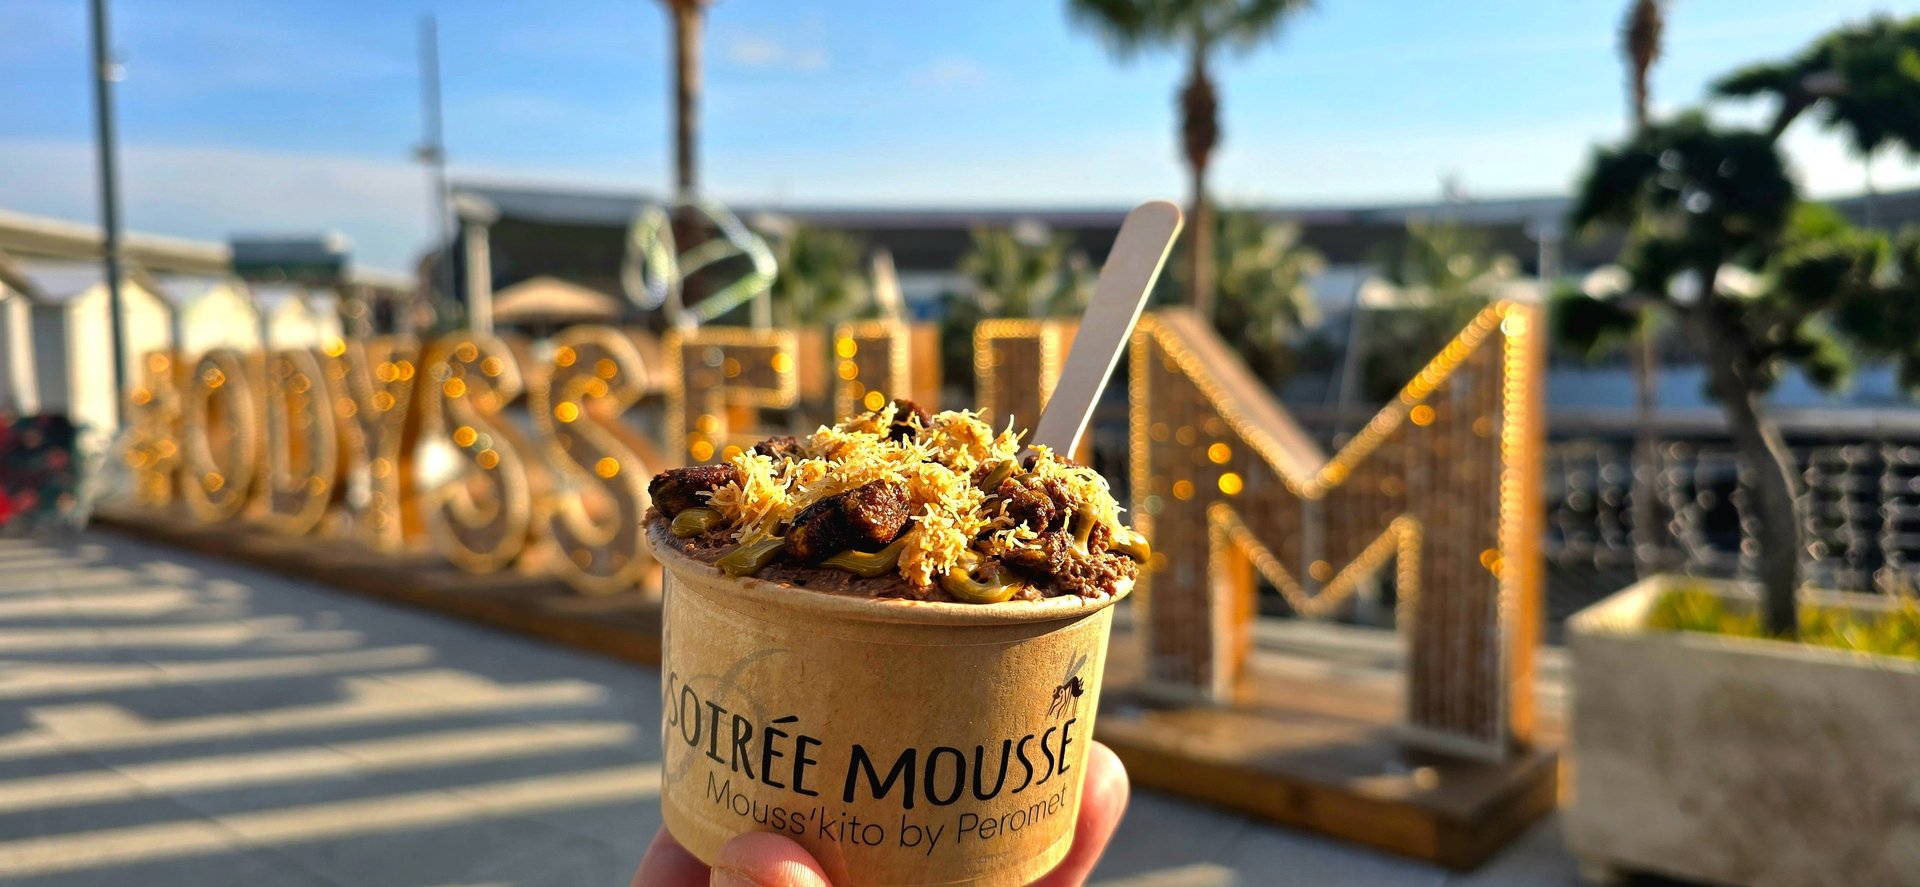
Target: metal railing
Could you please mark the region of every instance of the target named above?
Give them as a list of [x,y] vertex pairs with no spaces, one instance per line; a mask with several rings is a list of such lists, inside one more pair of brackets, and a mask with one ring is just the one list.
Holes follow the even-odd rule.
[[[1636,544],[1645,563],[1690,575],[1754,579],[1758,517],[1749,492],[1752,476],[1729,445],[1662,444],[1649,486],[1660,525],[1640,533],[1632,526],[1635,489],[1629,456],[1630,444],[1623,441],[1568,441],[1547,448],[1547,557],[1557,565],[1631,570],[1636,562]],[[1794,449],[1802,484],[1803,561],[1809,582],[1828,588],[1883,591],[1910,588],[1920,570],[1920,441],[1859,440]]]

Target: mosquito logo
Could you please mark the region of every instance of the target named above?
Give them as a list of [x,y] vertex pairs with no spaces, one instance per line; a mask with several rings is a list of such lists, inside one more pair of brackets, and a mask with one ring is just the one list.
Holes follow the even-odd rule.
[[1068,666],[1063,681],[1053,689],[1048,715],[1050,719],[1055,718],[1070,711],[1077,705],[1075,701],[1085,693],[1085,685],[1080,673],[1087,663],[1089,657],[1082,652]]

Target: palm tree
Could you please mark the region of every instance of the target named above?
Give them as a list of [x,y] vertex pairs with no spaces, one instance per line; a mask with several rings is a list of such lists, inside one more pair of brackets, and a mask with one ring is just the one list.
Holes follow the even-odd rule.
[[830,326],[863,313],[870,304],[870,292],[862,271],[863,244],[856,238],[845,233],[798,225],[776,239],[777,273],[770,287],[776,325],[789,329],[800,326]]
[[[1877,266],[1879,246],[1856,238],[1799,201],[1797,188],[1777,150],[1777,141],[1796,119],[1812,115],[1866,156],[1885,146],[1920,152],[1920,15],[1903,19],[1879,18],[1833,30],[1788,60],[1749,66],[1720,79],[1713,88],[1721,96],[1776,98],[1774,121],[1763,132],[1721,128],[1699,111],[1647,127],[1622,144],[1597,150],[1577,194],[1571,220],[1577,228],[1606,228],[1627,235],[1621,262],[1632,279],[1631,299],[1574,299],[1565,304],[1559,326],[1570,338],[1592,342],[1644,322],[1643,314],[1663,311],[1701,354],[1709,391],[1724,409],[1729,434],[1751,478],[1756,512],[1756,562],[1768,632],[1790,636],[1796,632],[1796,597],[1805,549],[1799,499],[1800,471],[1763,399],[1785,368],[1797,366],[1819,385],[1840,378],[1851,354],[1898,357],[1903,381],[1920,380],[1920,352],[1904,329],[1904,300],[1914,291],[1904,279],[1889,288]],[[1766,285],[1757,292],[1736,292],[1725,285],[1728,269],[1761,272]]]
[[1313,294],[1312,280],[1324,270],[1325,260],[1319,253],[1300,243],[1300,227],[1293,223],[1271,224],[1248,212],[1223,212],[1218,217],[1216,247],[1218,302],[1215,327],[1230,341],[1239,345],[1249,367],[1271,385],[1290,370],[1289,349],[1296,336],[1319,319]]
[[1621,48],[1628,65],[1630,104],[1635,130],[1642,130],[1647,126],[1649,100],[1648,79],[1651,68],[1661,53],[1664,28],[1664,0],[1632,0],[1621,34]]
[[1217,92],[1209,68],[1214,50],[1224,47],[1247,52],[1273,36],[1284,18],[1312,5],[1311,0],[1067,0],[1072,17],[1099,33],[1123,59],[1150,48],[1186,49],[1190,68],[1179,95],[1182,123],[1182,147],[1191,177],[1191,206],[1187,230],[1192,246],[1187,280],[1192,304],[1206,317],[1212,314],[1214,291],[1212,263],[1215,253],[1210,241],[1213,234],[1206,191],[1206,170],[1221,137]]
[[[1598,148],[1578,190],[1571,219],[1577,230],[1624,230],[1623,265],[1632,279],[1630,299],[1575,298],[1562,304],[1561,332],[1575,346],[1596,342],[1611,330],[1635,327],[1652,311],[1664,311],[1699,351],[1709,393],[1722,405],[1727,431],[1749,475],[1756,515],[1754,555],[1767,631],[1789,637],[1796,631],[1795,595],[1801,581],[1806,539],[1798,500],[1801,482],[1794,458],[1764,400],[1784,371],[1797,366],[1821,388],[1843,380],[1851,356],[1886,345],[1861,332],[1884,329],[1894,302],[1866,287],[1879,247],[1850,236],[1825,213],[1799,203],[1798,190],[1769,133],[1721,128],[1696,111],[1648,128],[1622,145]],[[1758,273],[1765,284],[1756,292],[1736,291],[1727,285],[1731,270]],[[1874,318],[1868,325],[1852,322],[1863,315]]]
[[[1650,323],[1636,330],[1630,360],[1636,399],[1636,424],[1634,448],[1630,459],[1632,479],[1632,540],[1636,566],[1643,576],[1654,568],[1649,559],[1655,544],[1653,533],[1657,519],[1653,489],[1657,462],[1658,433],[1655,426],[1657,358],[1655,334]],[[1664,0],[1633,0],[1621,32],[1621,47],[1628,71],[1631,116],[1634,134],[1644,133],[1649,125],[1649,73],[1661,53],[1664,28]]]
[[684,202],[697,196],[696,140],[699,127],[699,100],[702,89],[701,43],[705,9],[712,0],[660,0],[670,15],[674,33],[676,195]]

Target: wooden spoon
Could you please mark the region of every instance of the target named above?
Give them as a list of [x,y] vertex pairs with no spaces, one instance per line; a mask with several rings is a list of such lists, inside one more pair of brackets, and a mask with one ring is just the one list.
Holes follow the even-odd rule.
[[1030,445],[1049,447],[1056,453],[1067,457],[1075,451],[1100,397],[1184,222],[1179,207],[1169,201],[1152,201],[1133,209],[1123,222],[1082,319],[1058,381],[1034,429]]

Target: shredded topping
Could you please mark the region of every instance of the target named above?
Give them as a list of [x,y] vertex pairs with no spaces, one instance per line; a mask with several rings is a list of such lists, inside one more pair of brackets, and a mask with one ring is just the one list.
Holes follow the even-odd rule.
[[731,462],[737,473],[735,480],[713,491],[708,501],[709,506],[719,511],[729,522],[737,527],[736,538],[773,535],[773,528],[796,510],[791,495],[792,477],[788,469],[776,470],[772,457],[748,452],[735,456]]
[[[749,572],[782,556],[802,564],[826,563],[892,571],[919,589],[940,586],[965,600],[1006,599],[1009,589],[1032,588],[1040,594],[1097,594],[1132,576],[1145,544],[1121,523],[1121,510],[1101,475],[1038,446],[1023,457],[1021,435],[1010,426],[997,433],[973,411],[949,411],[931,415],[910,404],[897,402],[819,429],[802,439],[771,441],[697,474],[689,468],[663,473],[654,484],[656,503],[675,493],[675,506],[704,499],[714,522],[685,521],[686,526],[739,543],[738,567]],[[870,502],[891,502],[894,516],[877,535],[868,522],[865,536],[810,520],[801,513],[827,500],[836,521],[842,509],[878,507]],[[887,489],[887,496],[860,498],[868,489]],[[847,544],[846,558],[827,557]]]

